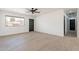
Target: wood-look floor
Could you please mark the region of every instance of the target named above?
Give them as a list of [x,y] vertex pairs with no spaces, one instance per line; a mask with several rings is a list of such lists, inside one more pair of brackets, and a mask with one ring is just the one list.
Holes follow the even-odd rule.
[[79,51],[79,39],[75,37],[61,37],[47,34],[35,32],[31,32],[27,33],[14,35],[12,35],[0,37],[0,51]]

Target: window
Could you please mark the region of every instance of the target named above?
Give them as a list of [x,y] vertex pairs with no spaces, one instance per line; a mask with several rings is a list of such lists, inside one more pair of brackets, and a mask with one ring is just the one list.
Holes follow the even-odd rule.
[[18,17],[10,16],[6,16],[6,25],[9,26],[13,27],[18,26],[20,26],[24,25],[24,18],[22,17]]

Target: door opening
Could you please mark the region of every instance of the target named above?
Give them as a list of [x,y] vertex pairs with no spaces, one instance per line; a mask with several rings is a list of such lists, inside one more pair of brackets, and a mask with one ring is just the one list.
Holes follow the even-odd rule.
[[65,9],[65,10],[64,13],[65,11],[64,16],[64,36],[77,37],[77,9],[73,8],[69,9]]
[[71,19],[70,22],[70,29],[71,31],[75,31],[75,19]]
[[29,19],[29,32],[34,31],[34,19]]

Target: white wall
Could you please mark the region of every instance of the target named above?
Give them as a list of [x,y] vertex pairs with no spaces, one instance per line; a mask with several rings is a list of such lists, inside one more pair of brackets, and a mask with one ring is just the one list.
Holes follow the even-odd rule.
[[68,19],[67,21],[68,18],[65,14],[65,34],[67,34],[68,30],[68,23],[67,25]]
[[77,36],[79,39],[79,9],[77,9]]
[[[13,34],[25,32],[28,32],[29,30],[29,25],[28,21],[29,17],[25,15],[21,14],[8,12],[2,11],[0,11],[0,36]],[[6,27],[5,24],[6,26],[5,21],[5,15],[15,16],[24,17],[25,19],[25,25],[24,26],[14,27]]]
[[51,34],[60,36],[64,36],[64,10],[62,9],[58,9],[60,10],[52,11],[51,13],[45,14],[42,15],[37,17],[35,20],[35,31],[40,32]]

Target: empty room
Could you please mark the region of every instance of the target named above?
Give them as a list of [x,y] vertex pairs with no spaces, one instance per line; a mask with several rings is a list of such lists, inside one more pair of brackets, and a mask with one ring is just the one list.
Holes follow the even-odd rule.
[[0,51],[79,51],[79,39],[78,41],[79,37],[79,9],[77,8],[0,8]]

